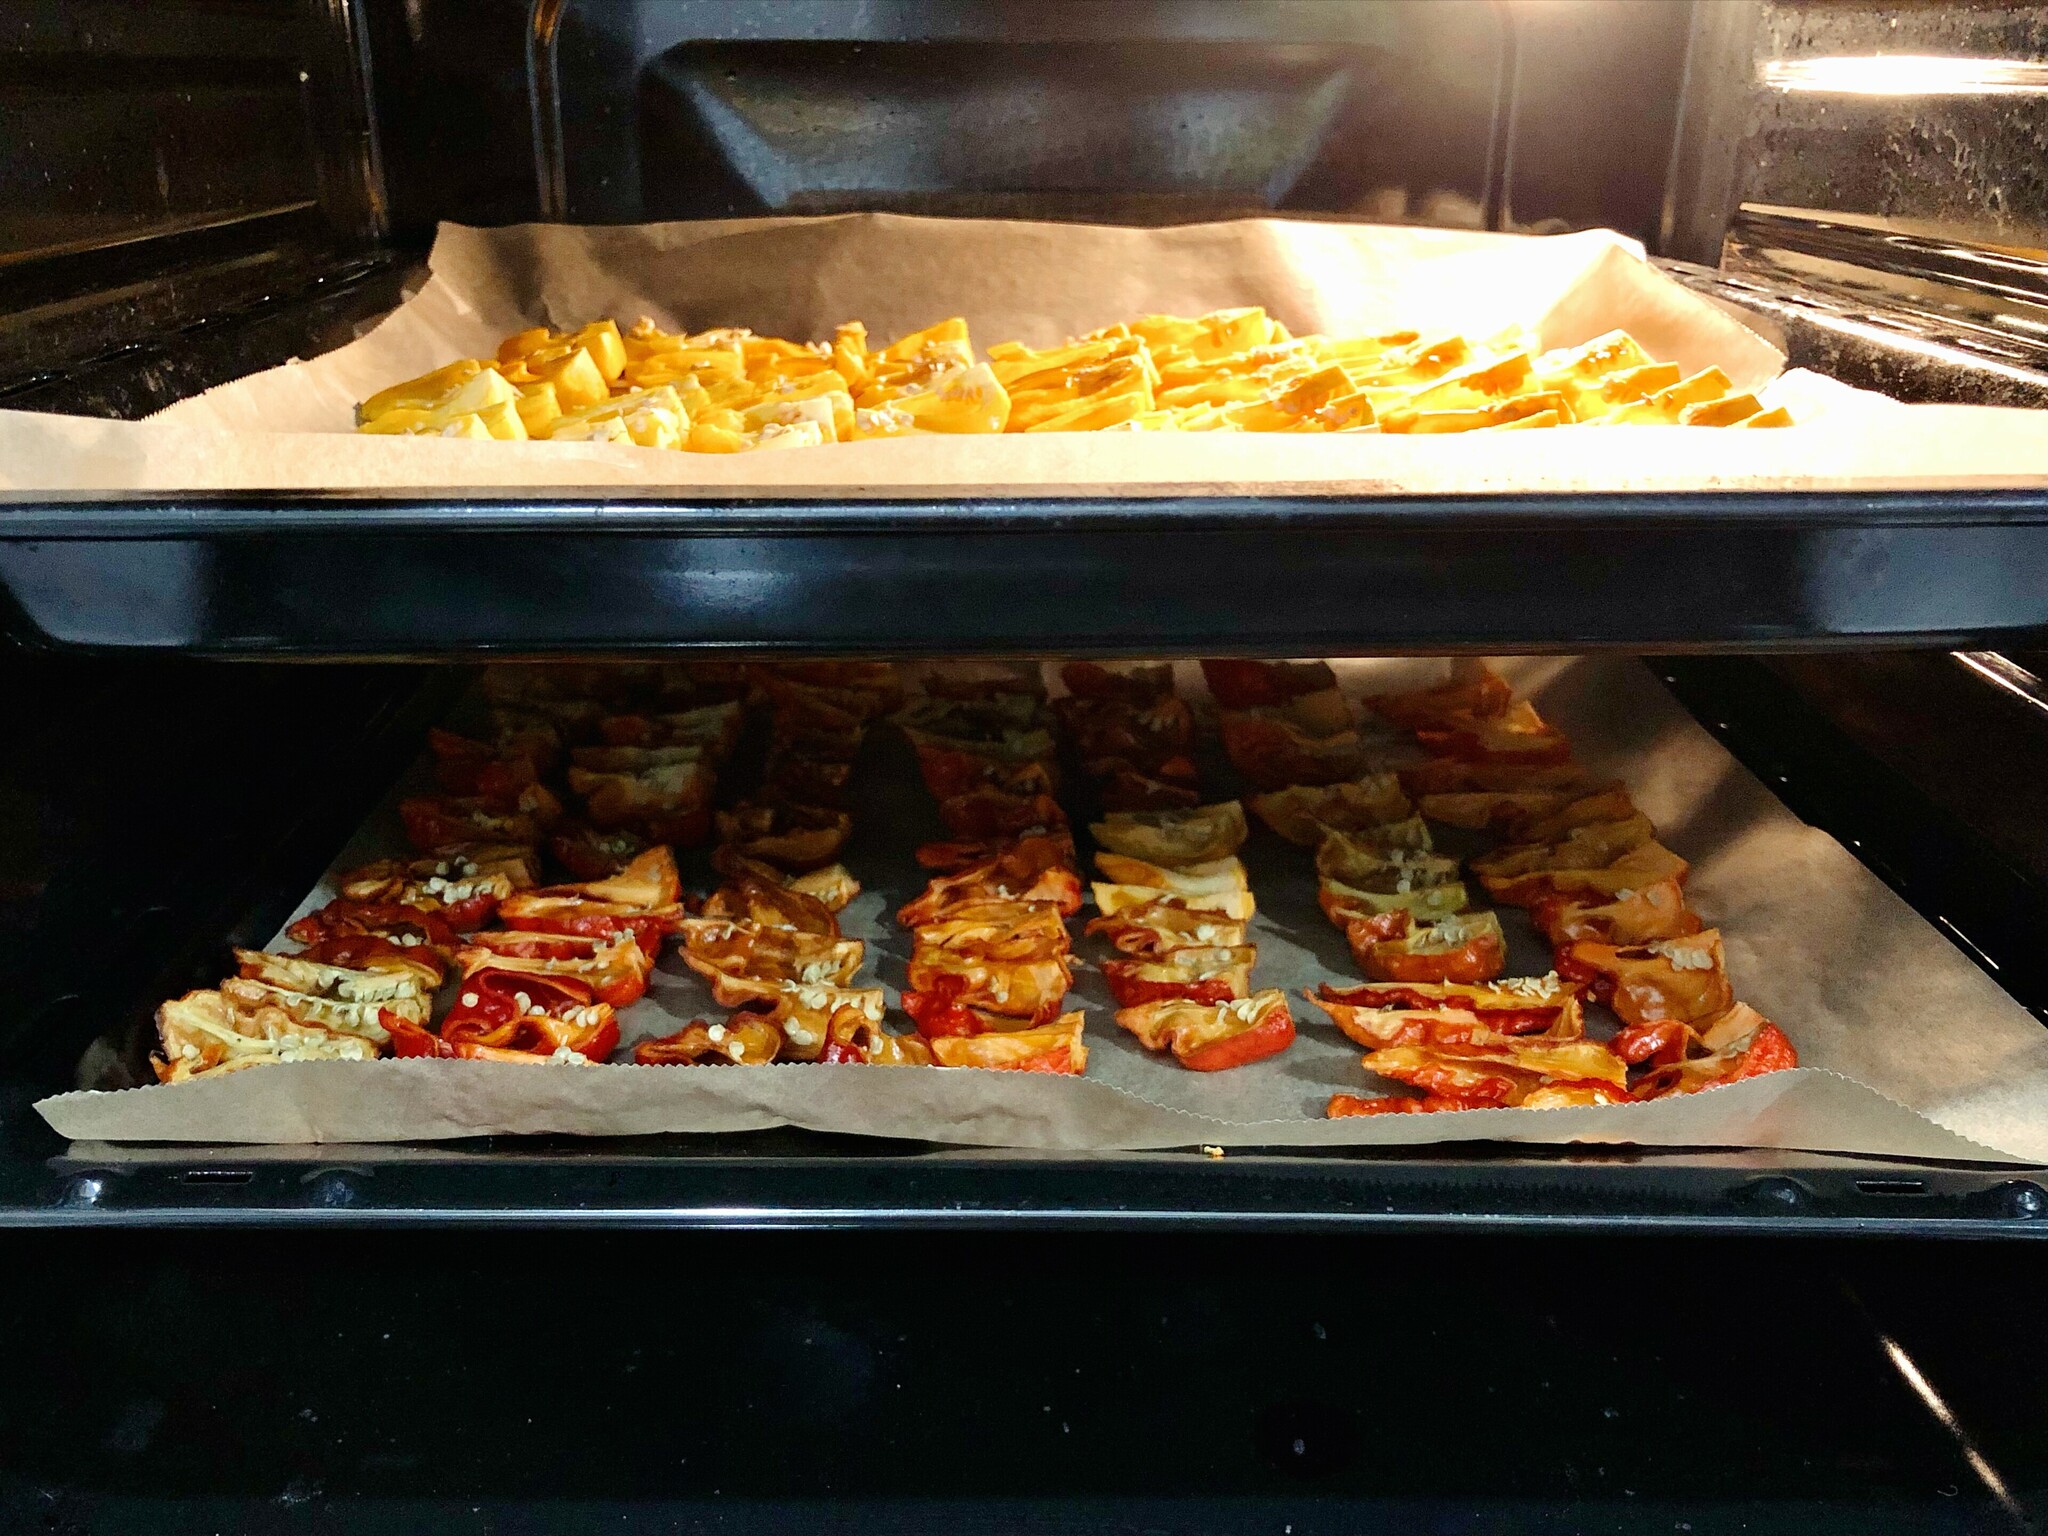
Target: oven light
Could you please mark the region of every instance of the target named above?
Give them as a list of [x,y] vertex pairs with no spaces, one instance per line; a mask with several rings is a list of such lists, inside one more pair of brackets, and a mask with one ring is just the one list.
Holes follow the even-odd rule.
[[1885,96],[1976,95],[2048,95],[2048,63],[2006,59],[1924,55],[1869,55],[1762,61],[1757,72],[1760,85],[1780,92]]

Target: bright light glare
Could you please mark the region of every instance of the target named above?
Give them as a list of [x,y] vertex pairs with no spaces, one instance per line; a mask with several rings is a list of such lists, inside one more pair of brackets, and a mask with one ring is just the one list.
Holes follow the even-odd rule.
[[1873,55],[1763,61],[1759,67],[1759,82],[1767,88],[1785,92],[1883,96],[1978,95],[2048,95],[2048,64],[2018,60],[1948,56],[1904,55]]
[[1937,1421],[1956,1438],[1961,1455],[1994,1499],[2024,1527],[2027,1523],[2011,1493],[1996,1470],[1973,1444],[1953,1412],[1902,1346],[1892,1338],[1880,1332],[1878,1339],[1885,1353],[1901,1377]]

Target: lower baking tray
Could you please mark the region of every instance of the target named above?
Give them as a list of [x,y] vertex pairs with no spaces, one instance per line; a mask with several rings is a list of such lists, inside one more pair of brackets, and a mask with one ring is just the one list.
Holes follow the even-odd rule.
[[[197,902],[153,942],[161,974],[94,997],[87,980],[45,1018],[49,1049],[10,1054],[0,1092],[0,1223],[37,1226],[542,1224],[696,1226],[1152,1226],[1176,1224],[1302,1228],[1698,1229],[1715,1231],[2048,1236],[2048,1170],[2021,1165],[1947,1164],[1781,1152],[1478,1145],[1400,1149],[1235,1150],[1219,1161],[1196,1149],[1103,1154],[973,1151],[782,1130],[710,1137],[484,1139],[413,1146],[232,1147],[66,1145],[31,1110],[111,1011],[140,1022],[159,997],[219,973],[224,923]],[[1925,828],[1925,810],[1764,681],[1762,667],[1733,657],[1661,661],[1659,675],[1806,816],[1883,862],[1895,885],[1929,917],[1954,881],[2014,903],[2039,899],[1961,829],[1940,845],[1939,884],[1928,885],[1901,828]],[[226,938],[257,943],[271,935],[367,805],[340,798],[260,862],[254,905]],[[380,711],[355,740],[330,744],[341,761],[334,783],[385,783],[462,681],[436,672],[409,707]],[[1999,934],[1976,929],[1989,969],[2016,959]],[[2023,972],[1999,972],[2024,1002],[2037,1003]]]
[[230,656],[443,657],[463,651],[622,653],[684,645],[809,654],[1035,653],[1052,633],[1074,654],[1434,655],[1453,651],[2022,645],[2048,636],[2048,491],[2005,490],[1409,496],[740,501],[623,491],[509,499],[494,493],[383,494],[23,495],[0,498],[0,578],[5,632],[23,643],[97,650],[150,649]]
[[[607,1070],[565,1073],[425,1062],[317,1066],[217,1077],[202,1085],[160,1088],[144,1058],[156,1039],[147,1027],[88,1087],[145,1090],[61,1096],[37,1108],[75,1141],[405,1142],[467,1135],[700,1133],[788,1125],[952,1144],[1095,1152],[1206,1144],[1226,1149],[1483,1140],[1801,1149],[1931,1159],[2033,1160],[2048,1154],[2048,1034],[1947,939],[1892,898],[1844,848],[1791,818],[1767,788],[1741,771],[1633,657],[1503,660],[1500,672],[1570,737],[1593,780],[1621,779],[1692,864],[1688,892],[1701,914],[1724,930],[1738,994],[1792,1032],[1806,1071],[1652,1105],[1327,1121],[1329,1096],[1382,1088],[1360,1069],[1359,1051],[1313,1008],[1297,1005],[1299,1033],[1285,1053],[1226,1073],[1188,1072],[1111,1025],[1101,938],[1079,939],[1068,1003],[1093,1021],[1086,1080],[999,1073]],[[908,948],[890,913],[920,893],[928,877],[910,851],[945,832],[899,731],[871,731],[848,793],[855,831],[843,854],[866,888],[839,917],[846,935],[866,941],[866,983],[902,988]],[[1249,937],[1260,947],[1252,985],[1290,997],[1357,974],[1357,963],[1320,909],[1310,858],[1263,830],[1241,852],[1259,906]],[[648,997],[621,1012],[623,1047],[723,1011],[672,951],[657,968]],[[433,766],[421,760],[361,827],[293,917],[326,903],[340,871],[404,850],[397,800],[431,789]],[[1350,697],[1441,680],[1445,662],[1340,662],[1337,677]],[[1502,911],[1510,975],[1542,975],[1552,953],[1521,910]],[[1195,748],[1203,782],[1219,798],[1244,789],[1211,732]],[[684,887],[706,891],[718,881],[703,850],[682,857]],[[1400,734],[1365,731],[1368,761],[1414,751]],[[1476,854],[1485,839],[1440,826],[1440,851]],[[1209,706],[1198,668],[1184,663],[1179,685],[1200,713]],[[445,722],[472,737],[488,727],[471,700]],[[1597,1006],[1587,1022],[1596,1039],[1615,1026]]]

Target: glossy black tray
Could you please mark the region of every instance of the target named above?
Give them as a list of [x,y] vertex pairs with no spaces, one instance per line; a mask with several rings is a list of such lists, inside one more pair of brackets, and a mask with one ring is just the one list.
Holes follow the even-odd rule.
[[1700,1231],[1793,1235],[2048,1237],[2048,1171],[2019,1165],[1942,1165],[1778,1152],[1524,1147],[1482,1144],[1364,1152],[1234,1151],[1220,1160],[1195,1147],[1169,1152],[1074,1155],[958,1149],[791,1131],[600,1140],[493,1138],[443,1144],[272,1148],[55,1146],[47,1159],[0,1167],[0,1227],[404,1227],[1081,1229]]
[[0,583],[8,597],[7,632],[28,644],[256,656],[440,656],[478,651],[621,652],[678,646],[877,655],[961,652],[1368,654],[1451,651],[2025,645],[2048,635],[2048,490],[1133,499],[724,500],[651,492],[506,498],[485,493],[13,497],[0,503]]

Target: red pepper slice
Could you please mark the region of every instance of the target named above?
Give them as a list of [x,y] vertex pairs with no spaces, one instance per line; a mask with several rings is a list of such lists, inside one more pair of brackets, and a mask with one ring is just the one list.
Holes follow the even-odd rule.
[[420,1025],[398,1017],[388,1011],[380,1011],[380,1021],[391,1037],[392,1055],[401,1058],[424,1058],[445,1057],[453,1054],[439,1037]]
[[1236,995],[1228,979],[1216,978],[1194,981],[1168,981],[1135,977],[1128,973],[1146,962],[1136,961],[1110,961],[1101,966],[1113,997],[1120,1008],[1129,1008],[1160,1001],[1183,1000],[1208,1004],[1217,1004],[1232,1001]]
[[652,956],[658,956],[663,938],[676,930],[672,921],[660,917],[595,913],[556,916],[550,915],[509,920],[525,931],[568,935],[597,939],[612,939],[623,933],[632,933],[643,951]]
[[[1355,951],[1375,943],[1395,941],[1405,937],[1413,925],[1412,914],[1403,908],[1386,912],[1346,917],[1339,926],[1344,928],[1348,941]],[[1332,896],[1332,901],[1341,902],[1342,898]]]
[[1121,672],[1091,661],[1066,662],[1059,673],[1070,694],[1087,699],[1115,700],[1141,708],[1174,690],[1171,663],[1149,664]]
[[436,760],[436,776],[441,787],[453,796],[514,800],[522,789],[537,780],[536,764],[529,755],[502,756],[493,746],[437,727],[429,729],[428,742]]
[[440,915],[456,933],[468,933],[483,928],[496,912],[499,900],[496,896],[484,893],[442,907]]
[[1499,976],[1505,967],[1505,955],[1499,942],[1487,934],[1454,949],[1421,954],[1409,953],[1394,943],[1374,943],[1357,956],[1368,975],[1380,981],[1447,982],[1476,985]]
[[1492,1008],[1468,998],[1442,998],[1429,996],[1398,983],[1380,986],[1368,985],[1337,988],[1326,985],[1321,989],[1325,999],[1364,1008],[1430,1010],[1454,1008],[1475,1014],[1484,1028],[1503,1034],[1540,1033],[1554,1026],[1563,1010],[1563,1004],[1522,1008]]
[[[1429,1061],[1412,1074],[1402,1073],[1401,1080],[1422,1089],[1426,1097],[1453,1098],[1469,1108],[1498,1107],[1512,1104],[1521,1085],[1514,1076],[1503,1073],[1473,1076],[1484,1071],[1484,1064],[1470,1061],[1443,1062]],[[1438,1094],[1439,1087],[1455,1087],[1458,1091],[1454,1094]]]
[[1198,788],[1173,781],[1163,773],[1158,776],[1147,775],[1120,762],[1109,773],[1097,775],[1098,798],[1104,811],[1149,811],[1193,808],[1201,802]]
[[1578,985],[1586,989],[1593,1000],[1604,1005],[1612,999],[1613,977],[1608,973],[1585,963],[1574,955],[1572,945],[1557,948],[1554,954],[1554,967],[1561,980]]
[[1556,1024],[1562,1011],[1560,1007],[1516,1009],[1491,1009],[1482,1007],[1474,1009],[1484,1026],[1502,1034],[1525,1034],[1542,1033]]
[[1296,1033],[1294,1023],[1287,1009],[1274,1007],[1247,1029],[1207,1043],[1186,1054],[1175,1052],[1184,1067],[1198,1071],[1218,1071],[1237,1067],[1278,1054],[1293,1043]]
[[1488,1106],[1442,1095],[1411,1096],[1407,1095],[1364,1096],[1337,1094],[1330,1099],[1326,1108],[1326,1118],[1342,1118],[1388,1114],[1448,1112]]
[[1623,1028],[1609,1043],[1609,1048],[1630,1065],[1669,1064],[1683,1060],[1692,1031],[1683,1021],[1666,1020],[1641,1023]]
[[377,961],[394,959],[417,962],[433,969],[438,975],[442,970],[439,956],[425,946],[402,946],[377,934],[359,933],[335,935],[318,939],[306,946],[297,957],[310,962],[356,970],[371,969]]
[[487,935],[492,953],[514,958],[557,961],[589,958],[600,941],[576,936],[521,930],[499,930]]
[[479,1014],[446,1020],[439,1036],[386,1010],[379,1017],[391,1038],[392,1054],[400,1058],[472,1059],[525,1061],[550,1059],[563,1045],[595,1062],[603,1062],[618,1045],[619,1029],[614,1017],[591,1029],[565,1025],[550,1029],[551,1020],[531,1015],[497,1024]]
[[[1077,1059],[1073,1046],[1063,1043],[1019,1057],[1004,1056],[1000,1059],[981,1059],[975,1045],[964,1043],[949,1051],[953,1041],[943,1039],[932,1047],[937,1064],[950,1067],[979,1067],[985,1069],[1081,1076],[1085,1070],[1085,1059]],[[996,1034],[983,1037],[992,1042],[1001,1042],[1006,1036]]]
[[528,841],[522,834],[532,831],[530,819],[488,809],[480,799],[471,801],[430,797],[417,797],[401,802],[400,813],[410,843],[423,850],[470,841]]
[[618,874],[649,846],[645,839],[625,829],[602,831],[583,822],[557,829],[549,839],[549,851],[576,881],[598,881]]
[[566,965],[569,969],[537,973],[573,976],[590,986],[597,1000],[619,1009],[645,996],[651,964],[635,940],[629,943],[625,935],[606,940],[508,930],[498,930],[472,936],[472,947],[463,952],[464,963],[477,971],[500,969],[516,973],[521,967],[510,964],[500,967],[478,956],[478,950],[505,961],[526,961],[549,965]]
[[502,1059],[509,1056],[551,1057],[564,1046],[596,1062],[603,1062],[619,1042],[619,1029],[614,1017],[591,1029],[562,1028],[551,1031],[543,1017],[528,1016],[497,1025],[479,1017],[451,1018],[443,1023],[440,1042],[446,1054],[474,1059]]
[[[579,977],[486,969],[464,978],[456,1003],[443,1026],[444,1036],[450,1023],[477,1019],[494,1026],[506,1024],[529,1014],[544,1013],[560,1018],[570,1009],[586,1007],[596,1001],[593,987]],[[528,1000],[528,1006],[521,1008],[516,999],[523,994]]]
[[1798,1053],[1790,1040],[1776,1024],[1766,1023],[1757,1033],[1748,1050],[1743,1053],[1740,1066],[1723,1081],[1734,1081],[1798,1067]]
[[901,994],[902,1008],[912,1019],[918,1032],[928,1038],[977,1035],[984,1032],[984,1023],[974,1011],[959,1001],[966,989],[965,977],[942,974],[933,978],[933,987],[922,991],[907,991]]
[[370,903],[338,898],[324,907],[295,921],[287,930],[288,936],[302,944],[315,944],[330,938],[366,935],[388,938],[414,937],[430,948],[452,951],[460,941],[455,931],[442,915],[399,903]]
[[649,843],[662,842],[674,847],[692,848],[701,846],[710,839],[712,827],[712,811],[708,805],[677,814],[652,815],[645,821],[643,829]]
[[1009,760],[964,749],[948,748],[920,742],[916,750],[920,773],[927,788],[935,799],[943,801],[986,786],[1010,795],[1027,796],[1052,793],[1058,782],[1049,764],[1033,759]]
[[1456,724],[1460,718],[1488,718],[1505,712],[1513,702],[1512,687],[1503,679],[1488,669],[1473,677],[1428,688],[1369,696],[1364,701],[1369,709],[1396,726],[1410,730]]
[[956,874],[1000,857],[1024,840],[1045,840],[1063,853],[1064,867],[1073,868],[1075,858],[1071,832],[1067,828],[1031,827],[1014,837],[936,841],[919,845],[913,854],[919,866],[945,874]]

